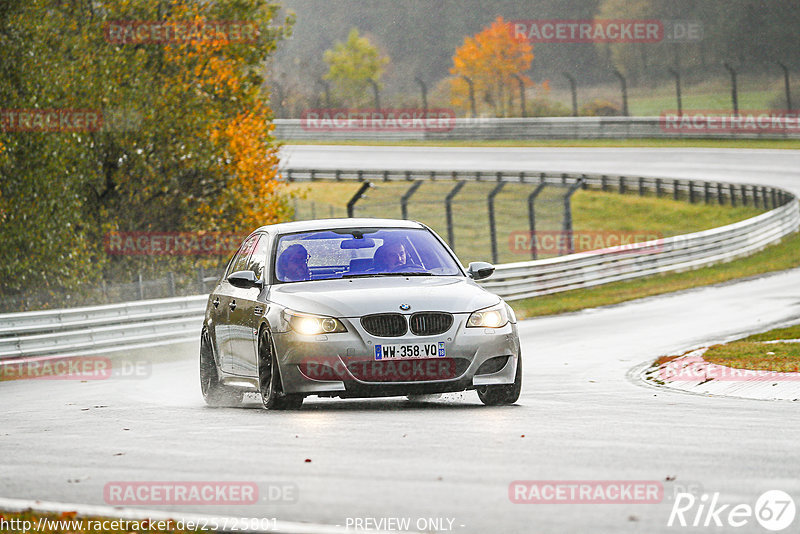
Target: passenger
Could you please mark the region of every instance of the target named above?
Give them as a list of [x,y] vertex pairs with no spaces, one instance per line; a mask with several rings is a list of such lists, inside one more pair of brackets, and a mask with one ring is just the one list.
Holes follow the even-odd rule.
[[310,257],[305,247],[299,244],[293,244],[286,249],[277,260],[277,276],[280,281],[305,281],[310,279],[311,275],[307,264]]

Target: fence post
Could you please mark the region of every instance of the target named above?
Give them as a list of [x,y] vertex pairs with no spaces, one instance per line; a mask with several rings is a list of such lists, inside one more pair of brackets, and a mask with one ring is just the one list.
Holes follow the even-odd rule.
[[618,69],[614,69],[614,75],[620,80],[621,86],[622,97],[623,107],[623,115],[627,117],[629,114],[628,104],[627,85],[626,80],[622,73]]
[[528,197],[528,210],[529,228],[531,240],[531,253],[533,261],[537,259],[536,233],[535,214],[535,201],[540,192],[546,187],[546,183],[542,181]]
[[606,175],[602,175],[601,178],[601,190],[604,192],[608,191],[607,190],[607,179]]
[[168,272],[167,275],[167,280],[169,293],[170,297],[175,297],[176,295],[176,289],[175,284],[174,273],[172,272]]
[[[448,236],[448,243],[453,250],[455,247],[454,243],[455,241],[453,224],[452,203],[453,199],[464,186],[467,182],[463,181],[459,181],[448,193],[445,198],[446,221]],[[455,178],[455,170],[453,173]]]
[[710,202],[710,185],[708,181],[704,181],[704,200],[705,204],[709,204]]
[[[354,218],[354,212],[355,204],[363,197],[365,193],[372,185],[369,181],[363,182],[361,186],[353,196],[347,203],[347,212],[348,218]],[[361,171],[359,171],[359,175],[361,175]]]
[[645,196],[644,182],[644,178],[639,176],[638,181],[638,192],[639,196]]
[[790,82],[789,71],[786,65],[781,62],[776,62],[782,69],[784,73],[784,77],[785,93],[787,105],[786,109],[789,113],[792,111],[792,102],[791,95]]
[[500,181],[492,190],[487,197],[490,232],[492,259],[493,263],[498,263],[498,253],[496,232],[496,228],[494,204],[494,200],[496,196],[504,187],[506,182]]
[[473,81],[468,77],[462,74],[461,78],[465,80],[468,84],[469,94],[471,109],[471,114],[472,118],[477,117],[476,108],[474,89]]
[[[731,200],[731,206],[735,208],[737,204],[736,201],[735,188],[733,184],[729,184],[729,189]],[[742,193],[745,204],[746,206],[746,195],[744,191],[744,189],[739,189]]]
[[732,102],[734,115],[738,115],[739,108],[738,101],[737,73],[737,71],[726,62],[723,62],[723,66],[729,72],[731,77],[732,91]]
[[669,68],[668,70],[675,78],[676,86],[677,108],[679,116],[682,116],[682,105],[681,82],[680,74],[676,69]]
[[422,181],[417,181],[401,196],[401,209],[402,219],[408,219],[407,208],[407,204],[411,197],[423,183]]
[[576,81],[570,74],[565,72],[563,75],[569,82],[572,96],[572,104],[573,114],[572,112],[573,117],[577,117],[578,115],[577,96],[577,92]]
[[656,193],[656,197],[659,198],[660,198],[661,194],[661,180],[660,178],[656,178],[655,181]]
[[773,188],[771,188],[771,193],[772,209],[775,209],[777,206],[776,194],[776,190]]
[[574,253],[572,218],[571,207],[571,197],[582,185],[584,181],[584,178],[579,178],[576,183],[571,186],[564,198],[564,213],[563,230],[567,237],[568,254]]
[[689,200],[690,204],[694,204],[694,182],[693,180],[689,180]]
[[427,96],[427,86],[419,77],[415,77],[414,79],[416,83],[420,86],[422,95],[422,99],[424,114],[427,120],[428,105]]
[[144,300],[144,287],[141,273],[137,273],[137,285],[138,299],[140,300]]
[[626,192],[626,188],[625,177],[620,175],[619,179],[619,183],[618,190],[619,194],[625,194]]
[[679,184],[680,186],[679,180],[675,179],[672,180],[673,190],[673,200],[677,201],[678,199],[679,201]]

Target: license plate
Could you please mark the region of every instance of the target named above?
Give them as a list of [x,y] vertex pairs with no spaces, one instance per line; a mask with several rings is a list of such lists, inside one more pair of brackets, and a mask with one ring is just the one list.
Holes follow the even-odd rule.
[[411,359],[420,358],[430,358],[445,357],[445,342],[434,342],[430,343],[402,344],[379,344],[375,345],[375,360]]

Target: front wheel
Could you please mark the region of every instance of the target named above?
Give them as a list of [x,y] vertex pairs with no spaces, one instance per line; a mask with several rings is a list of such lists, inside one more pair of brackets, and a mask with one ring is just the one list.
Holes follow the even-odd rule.
[[220,383],[218,370],[214,356],[210,335],[207,329],[204,328],[201,335],[200,360],[200,382],[202,395],[207,405],[214,407],[234,407],[239,406],[242,402],[243,396],[243,392],[239,390],[225,386]]
[[268,329],[264,326],[259,333],[258,351],[259,359],[259,390],[264,408],[272,410],[300,409],[305,396],[294,394],[288,395],[283,393],[280,373],[274,348]]
[[482,403],[487,406],[508,405],[515,403],[518,399],[521,393],[522,377],[522,359],[521,352],[518,356],[515,378],[513,384],[494,385],[480,386],[476,388],[479,397]]

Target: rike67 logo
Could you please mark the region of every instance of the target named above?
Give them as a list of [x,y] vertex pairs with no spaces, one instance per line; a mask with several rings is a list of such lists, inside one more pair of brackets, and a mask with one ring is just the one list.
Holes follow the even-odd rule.
[[739,528],[752,523],[753,519],[765,529],[775,532],[784,530],[792,524],[796,514],[795,504],[791,496],[780,490],[770,490],[760,495],[753,506],[746,503],[734,504],[720,504],[719,499],[720,493],[716,492],[710,496],[705,493],[698,497],[690,493],[679,493],[676,497],[666,526],[695,527],[720,527]]

